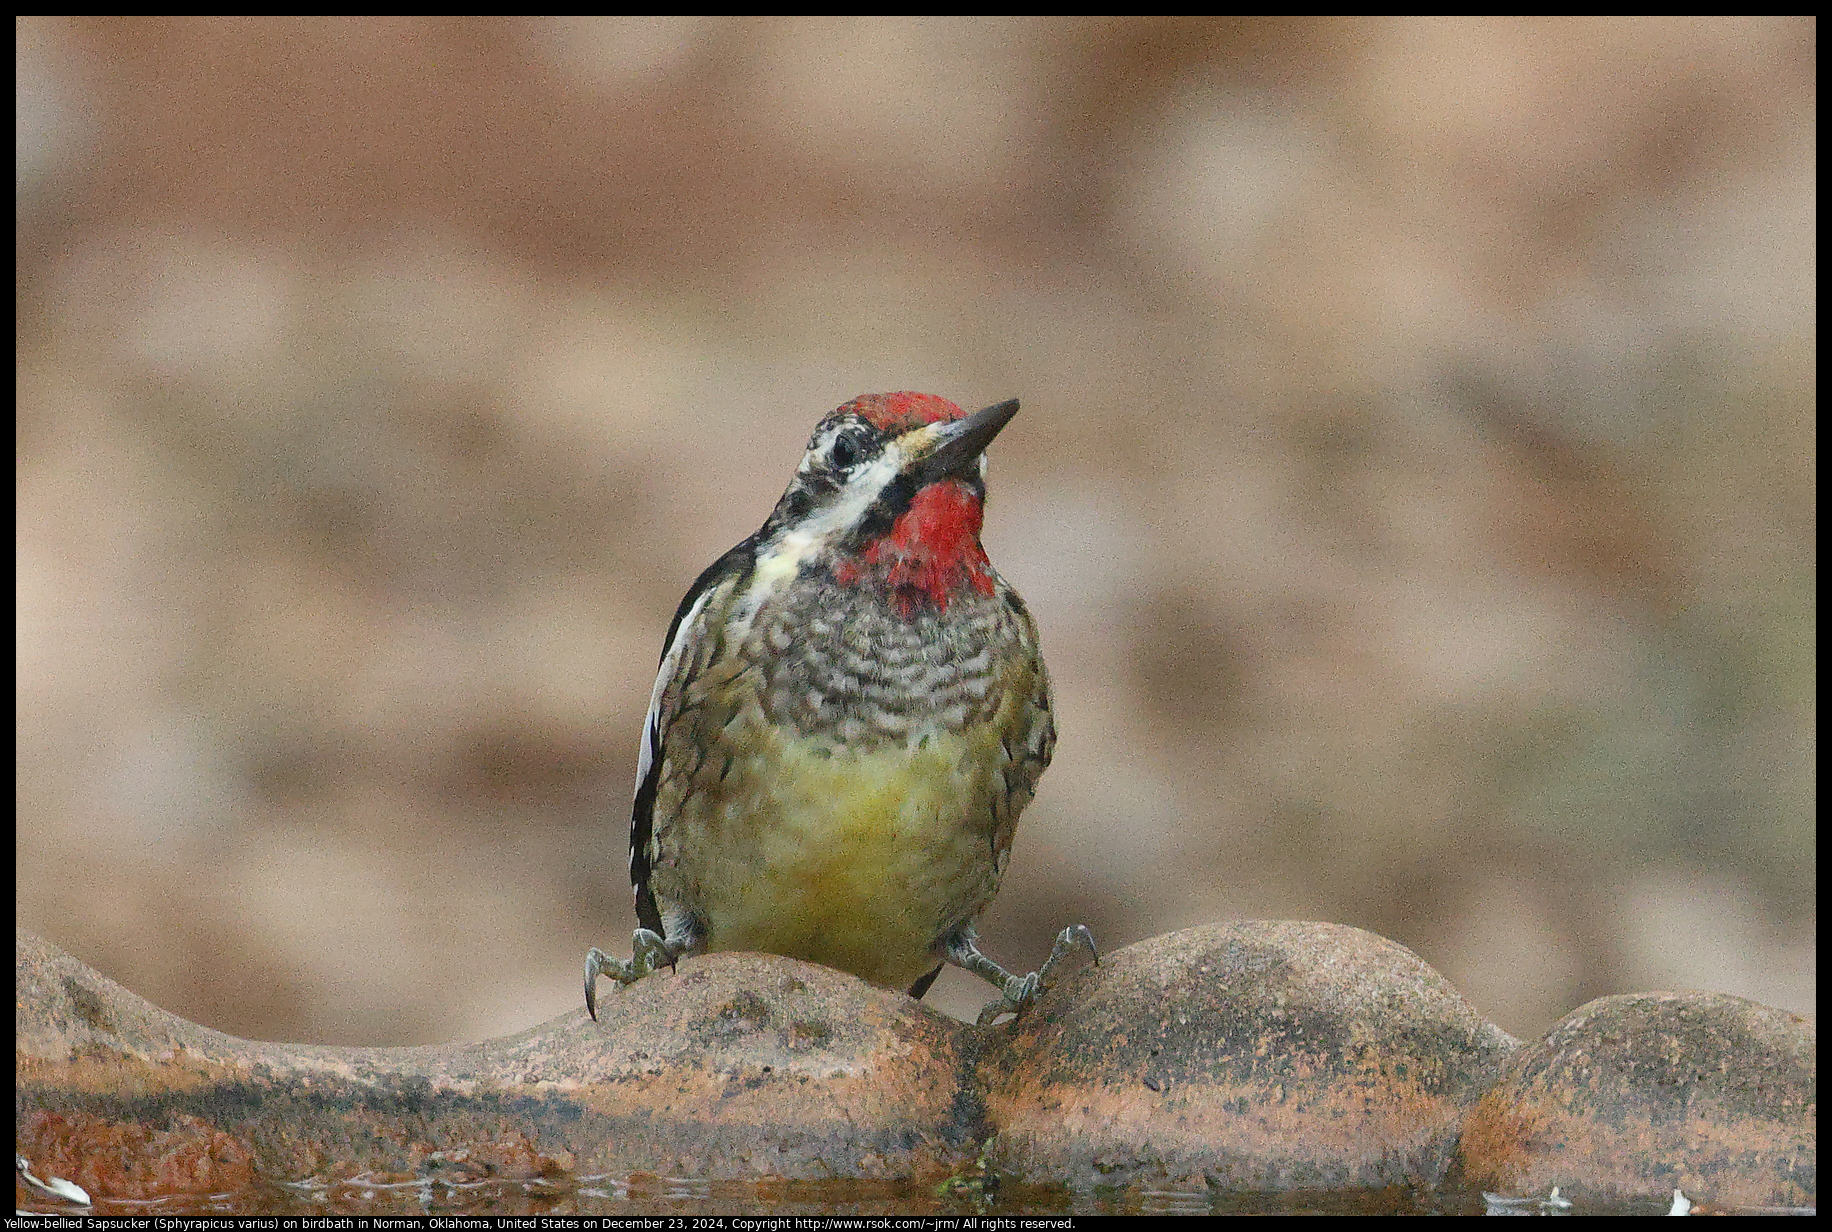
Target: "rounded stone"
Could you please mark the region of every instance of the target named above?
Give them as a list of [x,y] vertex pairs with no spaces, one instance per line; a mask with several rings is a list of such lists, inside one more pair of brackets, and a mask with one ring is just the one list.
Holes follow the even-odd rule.
[[1389,1187],[1435,1182],[1448,1162],[1461,1120],[1492,1082],[1517,1042],[1484,1019],[1437,973],[1404,947],[1363,930],[1317,922],[1240,922],[1184,930],[1128,947],[1063,981],[1025,1018],[984,1038],[981,1061],[995,1165],[1030,1179],[1059,1179],[1079,1188],[1164,1178],[1229,1192]]
[[257,1173],[272,1180],[349,1176],[508,1178],[559,1174],[644,1174],[711,1179],[941,1176],[972,1157],[980,1124],[964,1100],[964,1025],[836,971],[769,955],[723,954],[691,959],[627,988],[601,987],[598,1023],[579,1010],[512,1036],[484,1042],[405,1048],[348,1048],[243,1041],[170,1015],[37,938],[19,933],[16,942],[16,1138],[40,1174],[77,1180],[97,1197],[231,1190]]
[[1721,1207],[1810,1207],[1816,1203],[1816,1035],[1813,1023],[1794,1014],[1726,994],[1653,992],[1601,998],[1584,1005],[1511,1059],[1495,1089],[1478,1104],[1466,1127],[1453,1174],[1473,1187],[1510,1195],[1543,1195],[1556,1185],[1564,1196],[1602,1202],[1670,1198],[1673,1191]]

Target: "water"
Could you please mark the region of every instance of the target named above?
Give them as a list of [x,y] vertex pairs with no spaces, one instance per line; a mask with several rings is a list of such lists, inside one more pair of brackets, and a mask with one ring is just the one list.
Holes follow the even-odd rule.
[[785,1180],[714,1181],[663,1177],[568,1177],[555,1180],[458,1182],[361,1176],[333,1182],[260,1183],[232,1195],[177,1195],[150,1201],[98,1201],[91,1209],[50,1202],[21,1201],[20,1212],[93,1214],[99,1216],[202,1216],[241,1215],[334,1217],[446,1215],[564,1216],[821,1215],[875,1216],[1328,1214],[1342,1215],[1549,1214],[1666,1214],[1667,1201],[1604,1206],[1580,1203],[1570,1209],[1538,1200],[1489,1206],[1479,1192],[1395,1189],[1273,1195],[1220,1193],[1199,1185],[1175,1185],[1161,1182],[1076,1192],[1065,1185],[1001,1183],[994,1178],[964,1176],[938,1185],[911,1181]]

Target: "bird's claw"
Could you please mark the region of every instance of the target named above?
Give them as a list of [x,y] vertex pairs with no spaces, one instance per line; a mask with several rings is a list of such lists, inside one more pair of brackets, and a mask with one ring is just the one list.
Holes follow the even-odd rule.
[[1047,986],[1049,976],[1062,960],[1079,947],[1085,946],[1094,964],[1098,966],[1100,962],[1098,950],[1090,929],[1085,924],[1076,924],[1063,929],[1053,944],[1051,954],[1039,972]]
[[1007,985],[1001,998],[986,1004],[977,1017],[976,1026],[988,1026],[1004,1013],[1019,1015],[1035,1001],[1042,991],[1041,970],[1018,977],[1013,977]]
[[988,1025],[1007,1012],[1019,1017],[1050,987],[1054,973],[1064,959],[1079,948],[1085,945],[1095,964],[1099,966],[1099,955],[1091,932],[1085,925],[1077,924],[1065,928],[1054,941],[1050,955],[1038,970],[1022,976],[1011,977],[1005,985],[1002,997],[983,1006],[976,1021],[979,1026]]
[[674,955],[661,935],[648,928],[637,928],[632,935],[632,958],[626,962],[613,957],[596,947],[590,949],[585,959],[584,974],[585,1004],[590,1016],[596,1020],[596,986],[599,975],[609,976],[622,985],[628,985],[673,962]]

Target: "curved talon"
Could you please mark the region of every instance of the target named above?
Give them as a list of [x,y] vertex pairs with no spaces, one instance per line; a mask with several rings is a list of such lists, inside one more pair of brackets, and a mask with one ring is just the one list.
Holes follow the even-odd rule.
[[1100,960],[1098,950],[1090,929],[1085,924],[1077,924],[1065,928],[1058,936],[1053,945],[1051,954],[1039,972],[1047,986],[1049,975],[1062,960],[1079,946],[1085,945],[1095,965],[1099,965]]
[[584,970],[584,998],[589,1017],[596,1021],[595,992],[597,979],[600,974],[610,973],[615,977],[622,965],[619,961],[611,957],[596,947],[592,947],[586,956]]

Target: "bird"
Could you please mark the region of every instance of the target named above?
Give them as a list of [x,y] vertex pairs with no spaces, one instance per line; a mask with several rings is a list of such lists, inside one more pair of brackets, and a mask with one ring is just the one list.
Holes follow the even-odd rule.
[[1051,690],[1034,620],[1016,590],[993,568],[982,545],[986,447],[1019,411],[1016,398],[971,413],[935,394],[861,394],[819,419],[791,481],[762,526],[703,570],[680,603],[666,635],[639,747],[629,866],[638,922],[628,962],[593,946],[584,963],[586,1010],[596,1020],[599,975],[626,986],[692,953],[762,951],[822,964],[920,999],[947,962],[989,981],[1001,994],[980,1012],[980,1025],[1023,1013],[1048,987],[1059,964],[1079,947],[1100,958],[1086,925],[1064,927],[1039,970],[1015,976],[980,951],[975,923],[1000,889],[1016,828],[1057,742]]

